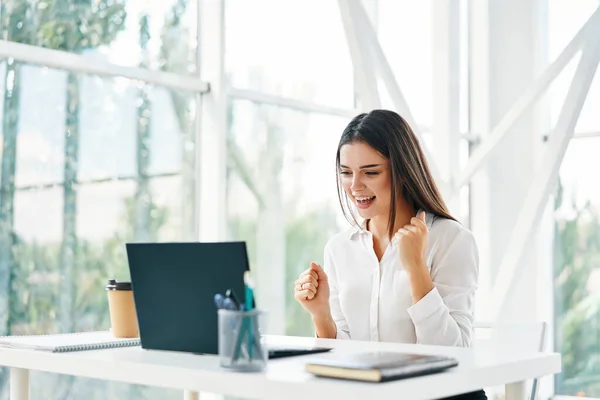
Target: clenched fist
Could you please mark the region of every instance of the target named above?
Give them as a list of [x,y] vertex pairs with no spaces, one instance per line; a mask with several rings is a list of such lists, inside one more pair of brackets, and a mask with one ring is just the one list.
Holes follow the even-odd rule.
[[400,262],[409,274],[425,265],[425,253],[428,241],[428,229],[425,220],[425,213],[423,212],[417,217],[411,218],[410,224],[405,225],[403,228],[399,229],[395,235],[395,239],[398,243]]
[[294,297],[313,318],[326,318],[330,316],[330,311],[329,300],[330,292],[327,275],[319,264],[312,262],[310,268],[302,272],[296,281],[294,287]]

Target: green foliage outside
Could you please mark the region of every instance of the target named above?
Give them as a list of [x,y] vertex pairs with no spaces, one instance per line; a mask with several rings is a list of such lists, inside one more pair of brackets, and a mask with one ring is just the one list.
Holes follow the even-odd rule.
[[[77,178],[79,114],[79,77],[69,73],[67,90],[65,152],[65,178],[74,180],[64,186],[63,220],[65,239],[62,243],[41,243],[23,240],[14,234],[14,213],[15,175],[17,171],[17,139],[20,117],[21,65],[13,60],[6,60],[5,79],[4,106],[2,114],[2,187],[0,225],[3,239],[0,244],[5,256],[0,261],[0,277],[6,287],[0,287],[0,297],[6,300],[6,334],[36,334],[61,332],[65,330],[60,317],[70,325],[68,330],[85,331],[109,328],[108,308],[104,286],[108,278],[129,279],[124,243],[140,237],[140,227],[149,240],[159,240],[162,230],[169,226],[170,210],[155,205],[149,192],[147,169],[149,153],[144,151],[144,159],[137,158],[140,175],[136,195],[124,200],[121,226],[109,239],[91,242],[76,236],[77,198],[74,182]],[[1,2],[0,31],[2,39],[59,50],[79,53],[111,43],[125,26],[125,0],[40,0],[28,1],[6,0]],[[72,398],[101,399],[105,398],[154,399],[180,398],[180,392],[86,379],[78,379],[43,373],[34,373],[32,398]],[[324,243],[333,233],[335,210],[323,209],[307,215],[289,217],[285,227],[286,257],[286,285],[291,288],[297,274],[313,260],[321,261]],[[194,57],[192,47],[180,39],[185,27],[180,24],[188,2],[177,0],[165,18],[161,36],[159,63],[162,70],[185,73]],[[193,98],[185,93],[170,92],[182,137],[193,145]],[[286,301],[288,334],[311,335],[310,319],[294,301],[291,291]],[[251,218],[243,221],[229,221],[234,235],[247,240],[251,258],[256,244],[256,221]],[[142,52],[148,39],[147,15],[139,18]],[[148,126],[148,122],[138,124],[138,146],[146,146],[152,132],[140,131],[140,126]],[[137,116],[147,118],[151,106],[145,93],[141,91],[142,107]],[[0,398],[7,396],[7,370],[0,370]],[[194,161],[185,154],[184,163],[192,166]],[[184,176],[193,188],[193,178],[184,172]]]
[[[311,260],[322,264],[324,246],[329,238],[336,233],[336,224],[335,217],[337,210],[325,208],[306,215],[290,216],[284,221],[285,225],[286,262],[285,285],[287,289],[285,298],[286,310],[286,334],[297,336],[313,336],[312,323],[310,317],[293,298],[293,284],[300,272],[309,267]],[[251,265],[255,265],[256,261],[255,253],[256,243],[256,219],[229,218],[229,227],[233,238],[246,241]]]
[[596,208],[589,202],[578,208],[574,200],[565,198],[562,186],[559,186],[554,209],[560,209],[567,200],[575,211],[572,216],[558,218],[555,224],[554,254],[555,322],[555,341],[557,350],[561,352],[563,363],[563,372],[556,376],[556,394],[575,395],[579,394],[589,397],[600,397],[600,293],[597,287],[595,293],[591,291],[588,284],[595,274],[597,280],[600,273],[600,217]]

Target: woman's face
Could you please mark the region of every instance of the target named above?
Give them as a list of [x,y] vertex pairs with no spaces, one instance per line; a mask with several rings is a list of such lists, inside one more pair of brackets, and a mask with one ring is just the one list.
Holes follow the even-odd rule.
[[372,219],[377,216],[382,216],[387,220],[390,210],[391,188],[391,180],[388,160],[367,144],[359,140],[342,146],[340,150],[340,175],[343,188],[355,206],[360,216],[366,219]]

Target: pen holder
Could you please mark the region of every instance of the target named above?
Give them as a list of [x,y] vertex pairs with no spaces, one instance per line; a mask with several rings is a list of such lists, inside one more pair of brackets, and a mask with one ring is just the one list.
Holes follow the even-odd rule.
[[266,323],[266,315],[263,311],[257,310],[243,311],[220,309],[218,312],[218,324],[219,334],[218,339],[220,363],[222,367],[233,369],[239,371],[260,371],[265,369],[268,357],[268,352],[265,346],[261,342],[261,332],[264,328]]

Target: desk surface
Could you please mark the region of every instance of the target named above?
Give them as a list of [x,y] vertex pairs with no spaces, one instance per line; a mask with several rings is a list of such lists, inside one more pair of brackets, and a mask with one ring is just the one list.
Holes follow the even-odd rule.
[[65,353],[53,353],[0,348],[0,365],[49,372],[177,389],[216,393],[246,398],[275,399],[329,399],[333,398],[356,399],[372,398],[383,399],[398,399],[439,398],[476,390],[486,387],[511,383],[560,372],[561,366],[560,355],[556,353],[546,353],[512,354],[508,351],[487,346],[470,349],[432,346],[275,336],[269,336],[266,341],[272,345],[313,345],[334,347],[336,351],[371,351],[375,350],[447,355],[458,358],[460,365],[446,372],[428,376],[384,383],[367,383],[318,378],[304,372],[304,364],[312,355],[274,360],[270,360],[266,373],[236,373],[220,368],[218,356],[201,356],[183,353],[144,350],[139,347]]

